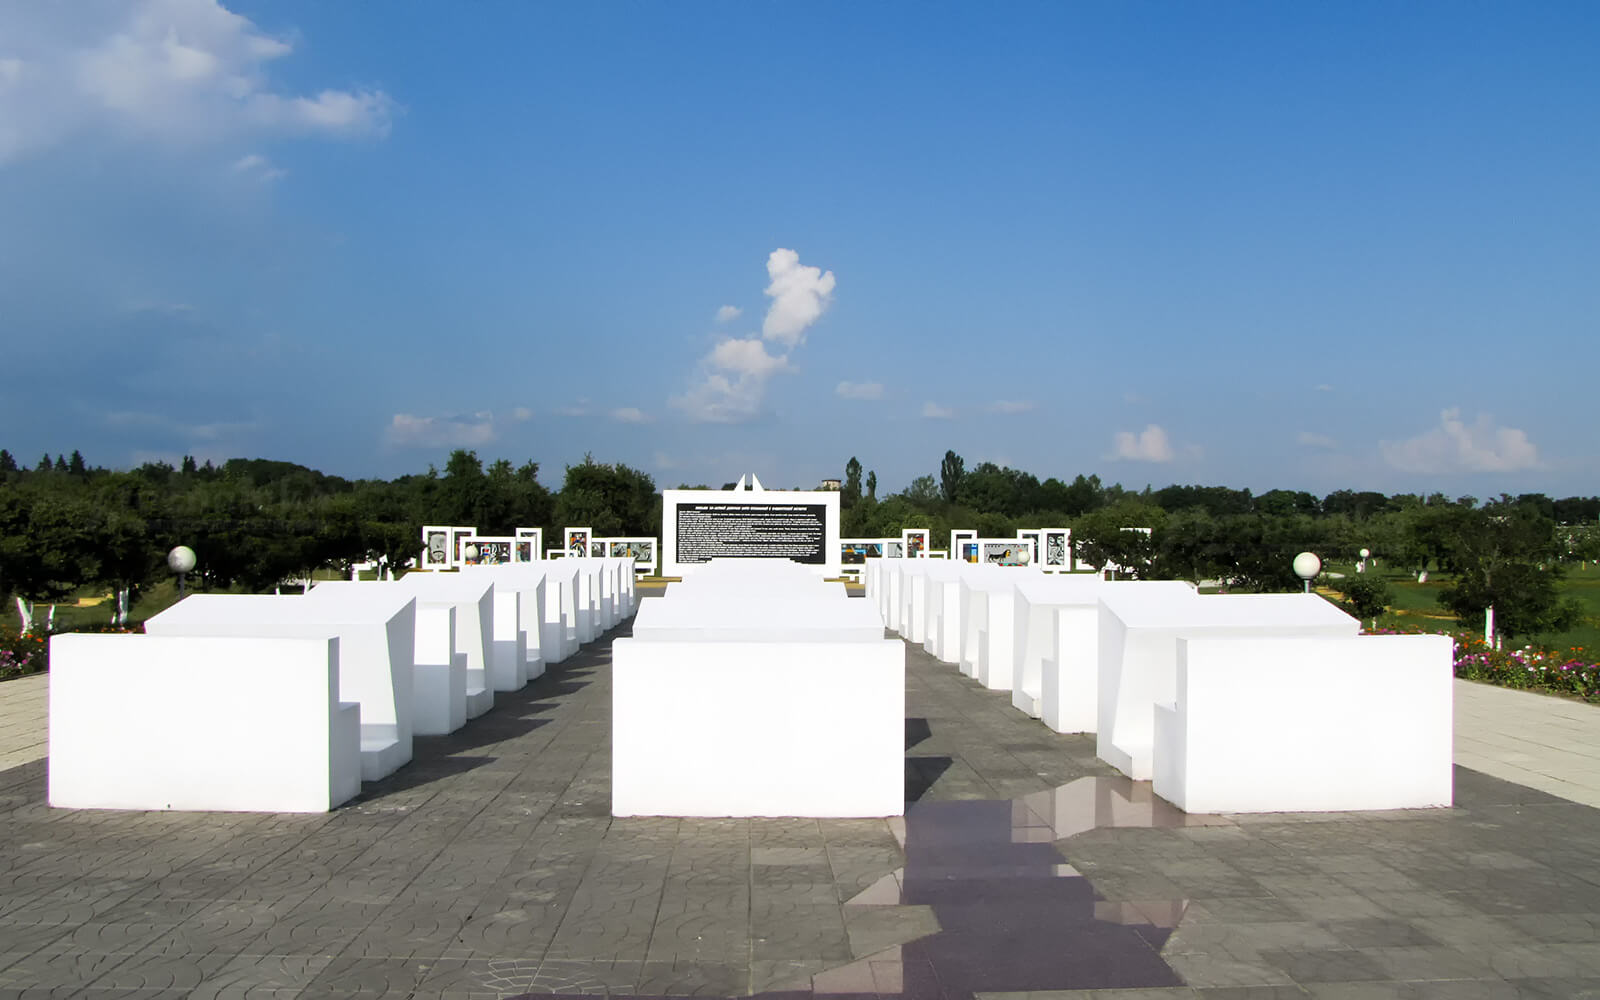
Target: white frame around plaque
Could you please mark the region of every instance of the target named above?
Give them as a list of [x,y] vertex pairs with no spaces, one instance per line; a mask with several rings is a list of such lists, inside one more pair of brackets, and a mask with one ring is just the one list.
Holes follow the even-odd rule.
[[477,527],[459,526],[450,527],[451,535],[451,548],[450,552],[451,560],[449,568],[458,570],[463,563],[462,548],[465,539],[476,537],[477,533]]
[[[453,527],[446,525],[424,525],[421,530],[423,548],[419,563],[420,568],[426,570],[446,570],[452,568],[451,557],[451,544]],[[442,533],[444,537],[443,560],[437,563],[430,560],[429,555],[430,550],[429,543],[430,534]]]
[[514,535],[519,544],[529,540],[533,542],[529,558],[525,559],[520,558],[520,553],[514,548],[514,561],[523,562],[537,562],[543,558],[543,533],[542,528],[519,527],[514,529]]
[[[1040,560],[1036,564],[1043,572],[1071,572],[1073,568],[1072,533],[1070,528],[1040,528],[1041,544]],[[1059,563],[1050,561],[1050,544],[1053,537],[1061,537],[1065,561]]]
[[979,533],[974,529],[951,529],[950,534],[950,541],[948,551],[951,559],[960,559],[961,545],[962,541],[972,541],[977,539]]
[[[840,538],[839,549],[842,575],[860,576],[867,560],[883,558],[885,540],[872,538],[856,538],[850,539]],[[851,546],[877,546],[878,552],[874,556],[870,551],[863,555],[861,562],[844,562],[844,549]]]
[[1019,565],[1024,566],[1032,566],[1031,556],[1032,548],[1025,539],[1011,538],[1004,538],[992,539],[978,538],[962,544],[976,546],[977,560],[967,560],[964,556],[958,557],[963,561],[978,565],[991,565],[1004,566],[1008,564],[997,562],[993,562],[988,559],[988,546],[1024,546],[1030,557],[1030,561]]
[[488,536],[474,535],[470,542],[480,546],[479,557],[481,561],[482,552],[481,546],[486,543],[498,546],[505,546],[507,558],[503,561],[489,562],[467,562],[463,556],[462,567],[472,566],[476,567],[483,566],[508,565],[516,561],[516,547],[517,539],[513,536]]
[[650,559],[641,561],[637,555],[633,555],[636,575],[645,570],[645,575],[655,576],[658,569],[660,553],[660,544],[658,539],[652,536],[621,536],[604,539],[606,558],[628,558],[631,553],[624,552],[619,554],[614,551],[616,545],[626,545],[650,544]]
[[1030,565],[1039,565],[1042,560],[1042,529],[1018,529],[1015,535],[1018,539],[1029,542],[1031,549]]
[[563,552],[571,556],[573,552],[573,537],[575,533],[581,532],[583,537],[582,550],[576,557],[581,558],[586,558],[590,556],[590,547],[594,537],[594,533],[591,527],[569,526],[563,528]]
[[841,494],[837,491],[791,491],[755,489],[729,490],[662,490],[663,505],[661,551],[659,573],[668,576],[682,576],[686,566],[692,569],[702,563],[678,563],[678,510],[681,505],[704,504],[781,507],[794,506],[823,506],[823,537],[821,541],[822,562],[801,564],[828,578],[841,576],[840,543]]
[[[931,529],[923,528],[908,528],[901,531],[901,541],[904,554],[903,558],[923,558],[925,553],[931,548]],[[920,539],[921,544],[917,546],[912,545],[912,538]]]

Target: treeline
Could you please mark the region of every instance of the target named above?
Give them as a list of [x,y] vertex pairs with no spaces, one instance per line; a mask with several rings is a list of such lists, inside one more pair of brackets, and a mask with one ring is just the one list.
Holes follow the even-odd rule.
[[[263,591],[317,569],[378,560],[399,568],[419,552],[422,524],[471,525],[489,534],[511,534],[516,527],[542,527],[550,545],[564,526],[588,525],[599,535],[660,535],[661,503],[654,479],[625,465],[585,461],[566,468],[559,491],[541,485],[536,462],[482,461],[473,451],[453,451],[444,468],[390,480],[349,480],[286,462],[237,458],[216,466],[186,458],[176,467],[156,461],[125,472],[88,466],[81,454],[45,456],[28,468],[0,449],[0,598],[32,602],[56,602],[91,584],[116,593],[123,609],[151,582],[168,577],[164,555],[176,544],[195,549],[203,585]],[[983,462],[969,470],[960,456],[947,451],[937,473],[921,476],[900,492],[879,498],[876,476],[851,457],[841,480],[844,537],[896,537],[904,527],[931,528],[934,548],[945,547],[950,529],[975,529],[981,537],[1013,537],[1018,528],[1071,527],[1079,556],[1097,565],[1114,562],[1126,576],[1218,581],[1237,590],[1291,590],[1300,586],[1290,567],[1295,553],[1310,550],[1329,562],[1352,562],[1364,548],[1387,566],[1447,574],[1444,602],[1466,620],[1493,603],[1503,633],[1521,635],[1555,630],[1575,612],[1556,598],[1563,564],[1600,557],[1600,497],[1501,496],[1482,503],[1472,497],[1339,491],[1320,497],[1300,490],[1252,491],[1182,484],[1137,491],[1079,474],[1069,482]]]
[[1260,494],[1217,486],[1179,485],[1135,491],[1082,474],[1067,482],[985,462],[969,470],[960,456],[947,451],[937,475],[922,475],[901,492],[878,499],[873,476],[853,457],[847,464],[842,485],[843,537],[897,537],[903,528],[930,527],[934,548],[945,548],[951,529],[976,529],[981,537],[1013,537],[1018,528],[1071,528],[1078,557],[1098,566],[1112,562],[1131,578],[1217,581],[1234,590],[1289,591],[1301,586],[1291,566],[1296,553],[1312,550],[1328,562],[1354,563],[1363,548],[1388,566],[1446,575],[1441,604],[1466,625],[1480,622],[1485,608],[1494,605],[1499,632],[1512,637],[1569,629],[1580,612],[1557,593],[1564,565],[1600,557],[1600,497],[1550,498],[1542,494],[1504,495],[1481,503],[1477,498],[1342,490],[1320,497],[1305,491],[1273,490]]
[[119,609],[126,609],[151,582],[169,577],[164,556],[175,545],[187,545],[197,552],[201,581],[207,586],[264,591],[316,569],[379,560],[399,568],[420,551],[422,524],[472,525],[489,534],[511,534],[515,527],[542,527],[549,539],[563,525],[590,525],[599,536],[659,534],[660,502],[651,476],[625,466],[586,462],[566,468],[562,490],[554,493],[540,483],[538,463],[493,462],[486,467],[473,451],[454,451],[444,469],[390,480],[348,480],[286,462],[234,458],[219,466],[185,458],[179,467],[157,461],[126,472],[88,466],[78,452],[23,469],[8,452],[0,451],[0,601],[16,597],[26,628],[32,602],[58,602],[90,584],[117,594]]

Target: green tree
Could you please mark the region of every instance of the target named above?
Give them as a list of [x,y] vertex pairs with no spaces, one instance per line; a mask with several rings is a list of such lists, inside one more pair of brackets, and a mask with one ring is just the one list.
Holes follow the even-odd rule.
[[841,487],[841,509],[849,509],[855,506],[860,500],[862,496],[862,467],[857,458],[853,456],[848,461],[845,468],[845,477]]
[[1563,574],[1554,521],[1530,505],[1493,501],[1479,509],[1465,509],[1455,517],[1447,542],[1448,560],[1455,574],[1451,584],[1440,592],[1439,605],[1453,612],[1463,627],[1479,627],[1492,607],[1495,634],[1512,638],[1547,632],[1561,632],[1573,627],[1582,610],[1574,601],[1561,602],[1557,585]]
[[876,502],[877,479],[875,471],[868,471],[865,482],[866,486],[866,499],[872,502]]
[[1339,591],[1344,599],[1341,604],[1353,617],[1375,623],[1376,619],[1386,612],[1393,599],[1392,591],[1385,579],[1377,573],[1369,572],[1349,575],[1334,583],[1335,589]]
[[954,503],[965,472],[964,460],[952,450],[947,451],[941,463],[940,476],[940,490],[944,501],[948,503]]

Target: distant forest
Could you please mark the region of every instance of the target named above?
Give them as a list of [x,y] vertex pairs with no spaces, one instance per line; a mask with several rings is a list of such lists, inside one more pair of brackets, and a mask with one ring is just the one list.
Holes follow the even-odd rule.
[[[510,534],[515,527],[541,527],[549,541],[566,525],[590,525],[598,536],[660,535],[661,507],[657,485],[645,471],[592,460],[566,467],[559,491],[540,484],[538,463],[483,462],[474,451],[455,450],[442,468],[388,480],[350,480],[287,462],[235,458],[218,466],[185,458],[178,467],[157,461],[123,472],[88,465],[80,454],[45,456],[30,467],[0,449],[0,597],[50,603],[90,585],[128,594],[168,576],[164,553],[179,543],[195,549],[206,585],[263,592],[310,571],[381,559],[398,568],[418,554],[422,524],[471,525],[488,534]],[[931,528],[934,549],[943,549],[951,529],[975,529],[982,537],[1012,537],[1018,528],[1071,527],[1078,555],[1097,565],[1111,560],[1133,577],[1222,581],[1240,590],[1285,590],[1299,587],[1289,565],[1295,552],[1312,550],[1328,561],[1352,562],[1363,547],[1393,566],[1470,576],[1482,564],[1484,576],[1538,586],[1503,567],[1515,564],[1558,577],[1562,563],[1600,557],[1600,497],[1509,496],[1486,499],[1341,490],[1323,496],[1283,489],[1260,493],[1220,486],[1178,485],[1136,491],[1080,474],[1069,482],[983,462],[968,470],[960,456],[947,451],[938,469],[890,496],[878,496],[876,476],[852,456],[841,471],[844,537],[897,537],[903,527]]]

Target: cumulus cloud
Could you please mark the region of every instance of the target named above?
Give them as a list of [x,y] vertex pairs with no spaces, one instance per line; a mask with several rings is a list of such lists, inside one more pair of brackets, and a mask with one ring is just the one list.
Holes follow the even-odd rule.
[[920,413],[922,417],[928,419],[949,419],[954,417],[954,410],[929,401],[924,403]]
[[718,323],[727,323],[738,317],[743,313],[741,308],[731,305],[723,305],[717,311],[715,315],[715,321]]
[[750,376],[763,379],[788,367],[788,356],[770,354],[762,341],[754,338],[745,339],[731,338],[719,342],[705,360],[712,368],[730,372],[742,376]]
[[612,411],[610,415],[613,420],[620,423],[641,424],[650,422],[650,417],[638,408],[630,407],[623,407]]
[[512,419],[517,422],[525,422],[529,420],[533,417],[533,412],[530,408],[524,407],[517,407],[512,412]]
[[254,23],[213,0],[133,0],[118,5],[0,4],[0,163],[59,143],[81,134],[114,134],[137,141],[203,143],[262,133],[316,134],[345,137],[386,135],[397,108],[382,89],[323,90],[309,97],[275,91],[266,72],[271,63],[292,53],[291,41],[266,35]]
[[836,387],[835,394],[841,398],[861,400],[875,400],[882,399],[884,394],[884,387],[882,383],[874,382],[867,382],[859,383],[847,381],[840,381]]
[[1141,432],[1117,432],[1114,436],[1114,458],[1138,461],[1165,462],[1173,460],[1174,454],[1166,431],[1158,425],[1150,424]]
[[996,400],[988,407],[992,412],[1004,414],[1016,414],[1030,411],[1035,408],[1035,403],[1031,401],[1007,400]]
[[1459,407],[1441,411],[1439,425],[1410,438],[1396,442],[1382,441],[1379,448],[1388,464],[1402,471],[1417,473],[1505,472],[1537,467],[1539,463],[1538,449],[1522,430],[1497,425],[1489,414],[1482,414],[1470,425],[1462,420]]
[[[762,414],[767,386],[773,376],[792,369],[789,356],[804,341],[804,332],[828,308],[835,282],[833,273],[800,264],[796,252],[780,248],[770,253],[767,265],[770,282],[765,293],[773,299],[760,337],[724,338],[700,361],[698,375],[687,391],[669,399],[668,404],[696,422],[739,423],[755,419]],[[735,318],[740,312],[727,305],[718,311],[718,321]],[[783,354],[768,349],[767,341],[772,341]]]
[[234,161],[230,168],[236,173],[249,176],[262,181],[270,181],[278,179],[286,175],[286,171],[275,166],[264,157],[258,154],[249,154]]
[[819,267],[800,265],[798,252],[780,247],[769,255],[767,269],[770,282],[764,293],[774,299],[763,322],[762,337],[791,348],[803,342],[805,332],[831,304],[836,279],[831,271],[823,272]]
[[1338,446],[1336,440],[1329,436],[1307,431],[1301,431],[1296,436],[1296,442],[1299,446],[1329,450],[1335,450]]
[[394,414],[386,430],[385,440],[389,445],[400,447],[463,447],[481,445],[491,441],[496,437],[492,414],[484,411],[470,415],[420,416],[403,413]]

